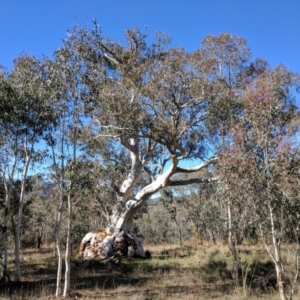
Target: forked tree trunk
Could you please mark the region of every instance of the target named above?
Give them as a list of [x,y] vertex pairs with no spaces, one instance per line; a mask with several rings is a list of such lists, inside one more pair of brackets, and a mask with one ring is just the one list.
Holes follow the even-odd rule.
[[[133,190],[137,181],[141,174],[147,161],[145,158],[142,162],[137,147],[139,142],[135,139],[130,139],[130,142],[122,141],[124,146],[131,151],[131,171],[118,192],[119,196],[119,200],[110,219],[110,223],[106,229],[102,228],[97,232],[91,232],[86,234],[80,245],[80,253],[83,259],[116,259],[121,256],[133,256],[145,258],[147,257],[141,242],[134,230],[133,225],[133,217],[144,205],[151,196],[161,189],[167,186],[175,186],[195,183],[216,181],[216,178],[178,180],[170,180],[171,176],[177,172],[186,173],[196,172],[206,167],[210,164],[216,162],[217,158],[212,158],[197,166],[189,169],[179,168],[177,155],[171,155],[172,162],[169,168],[162,174],[157,176],[150,184],[146,186],[133,197]],[[152,156],[146,154],[146,158]],[[153,147],[150,153],[156,147]]]
[[279,295],[281,300],[287,300],[286,286],[283,266],[281,257],[280,252],[280,241],[278,238],[277,233],[275,228],[275,224],[273,210],[270,203],[268,205],[271,228],[272,247],[269,247],[266,240],[267,240],[266,235],[263,230],[261,224],[259,224],[259,228],[264,245],[267,252],[270,257],[274,263],[275,267],[276,274],[277,280],[277,284]]
[[280,252],[280,240],[277,239],[277,234],[276,234],[273,210],[270,203],[269,205],[269,209],[271,225],[271,229],[272,241],[274,250],[274,254],[273,259],[275,265],[277,280],[277,284],[281,300],[285,300],[287,299],[286,294],[285,279],[283,266],[281,257]]

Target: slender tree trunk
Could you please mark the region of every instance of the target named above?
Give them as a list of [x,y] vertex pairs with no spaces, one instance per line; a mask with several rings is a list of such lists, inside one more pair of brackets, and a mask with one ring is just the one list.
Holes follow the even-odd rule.
[[12,167],[8,176],[8,182],[6,182],[4,170],[1,170],[3,175],[5,191],[6,195],[5,196],[5,204],[3,220],[1,231],[2,251],[2,267],[1,276],[0,281],[6,280],[7,277],[10,282],[10,280],[7,269],[8,260],[7,245],[7,231],[10,212],[11,201],[12,195],[12,191],[13,177],[15,170],[17,162],[15,148],[14,151],[14,158]]
[[[77,153],[77,133],[79,117],[79,111],[76,109],[75,114],[73,121],[75,122],[75,128],[73,132],[73,137],[72,141],[73,145],[72,166],[72,170],[70,178],[69,189],[67,198],[68,210],[67,216],[68,220],[67,225],[67,237],[66,241],[65,262],[65,279],[64,286],[63,297],[67,296],[70,288],[70,284],[71,264],[70,260],[71,258],[71,242],[72,220],[73,208],[72,197],[72,193],[75,177],[75,172]],[[79,108],[76,106],[76,104],[74,108]]]
[[72,218],[72,204],[71,193],[69,193],[68,196],[68,215],[67,234],[66,246],[65,259],[65,277],[64,288],[63,297],[65,297],[69,294],[68,293],[70,286],[70,279],[71,265],[70,261],[71,253],[71,238]]
[[[295,252],[295,273],[291,288],[290,293],[290,300],[294,299],[293,298],[294,293],[296,284],[298,279],[299,271],[299,238],[298,236],[296,240],[297,240]],[[298,227],[297,230],[297,234],[299,230],[299,228]]]
[[5,182],[5,188],[6,192],[5,199],[5,204],[3,220],[1,231],[2,251],[2,265],[1,276],[0,281],[5,281],[7,277],[9,281],[9,278],[7,270],[8,259],[7,248],[7,231],[9,216],[10,212],[11,192],[11,184],[6,184]]
[[271,230],[272,240],[274,251],[274,260],[276,272],[278,289],[281,300],[285,300],[287,299],[285,291],[285,284],[284,271],[281,258],[280,251],[280,240],[278,240],[275,227],[274,220],[273,210],[270,203],[269,204],[269,209],[271,225]]
[[15,248],[14,252],[15,258],[15,277],[14,281],[17,282],[19,282],[21,278],[20,261],[20,238],[21,222],[23,211],[23,202],[20,201],[19,204],[18,218],[15,230]]
[[279,294],[281,300],[287,300],[285,288],[285,284],[284,271],[280,254],[280,243],[277,239],[274,221],[273,210],[270,203],[269,202],[268,206],[271,225],[271,234],[273,249],[273,253],[268,245],[266,239],[266,233],[265,235],[260,222],[259,227],[259,228],[263,243],[268,254],[274,263],[276,273],[278,290]]
[[22,220],[23,216],[24,200],[26,184],[26,181],[29,164],[31,159],[30,155],[26,154],[26,160],[23,173],[23,177],[21,185],[21,190],[20,194],[19,203],[18,217],[15,232],[15,282],[19,282],[21,279],[20,258],[20,239]]
[[[269,157],[268,151],[265,147],[264,152],[265,166],[267,181],[267,186],[266,191],[267,195],[267,199],[271,228],[271,233],[274,255],[271,251],[267,246],[266,249],[269,255],[272,259],[275,265],[276,274],[277,278],[277,284],[280,297],[281,300],[287,300],[286,293],[284,270],[280,253],[280,245],[281,247],[280,238],[278,232],[278,230],[275,225],[274,213],[272,206],[272,197],[270,184],[270,180],[269,178],[270,174]],[[267,245],[265,241],[265,246]]]
[[44,225],[42,222],[39,228],[38,227],[37,238],[37,248],[40,249],[42,242],[43,233],[44,229]]
[[[62,267],[62,262],[63,264],[62,255],[61,242],[60,238],[62,218],[62,212],[65,192],[64,189],[64,182],[65,178],[64,177],[65,173],[64,150],[65,141],[64,136],[65,132],[64,128],[64,122],[62,128],[62,138],[60,142],[61,146],[61,150],[62,156],[61,154],[60,170],[56,173],[57,179],[57,183],[59,190],[59,195],[58,208],[56,217],[55,236],[56,243],[57,259],[57,270],[56,287],[55,296],[57,297],[61,295],[61,289]],[[53,165],[56,166],[56,154],[54,148],[54,142],[51,146],[52,153]]]
[[174,216],[173,218],[176,225],[178,229],[179,237],[179,243],[181,247],[182,245],[182,233],[180,225],[178,221],[177,220],[177,210],[175,206],[172,207],[172,208]]
[[230,203],[229,201],[227,206],[228,212],[228,230],[229,228],[228,235],[228,245],[233,257],[233,276],[235,280],[235,283],[238,288],[239,285],[239,260],[237,248],[237,243],[236,238],[234,235],[232,221],[232,217]]
[[62,210],[63,198],[63,194],[62,196],[63,191],[61,191],[59,207],[58,208],[56,223],[56,240],[57,260],[58,262],[57,271],[56,290],[55,295],[57,298],[60,294],[61,296],[61,282],[62,262],[62,253],[60,241],[61,220],[62,216]]

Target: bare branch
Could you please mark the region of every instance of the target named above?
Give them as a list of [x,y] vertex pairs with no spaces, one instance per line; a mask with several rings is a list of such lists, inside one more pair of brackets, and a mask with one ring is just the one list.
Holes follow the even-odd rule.
[[121,134],[116,135],[104,134],[100,134],[92,137],[94,138],[92,139],[96,139],[100,137],[108,137],[115,138],[119,138],[123,135]]
[[104,56],[113,62],[113,63],[118,64],[119,64],[119,61],[114,58],[110,56],[106,53],[104,51]]
[[121,64],[121,60],[116,57],[116,55],[100,42],[98,42],[98,45],[101,49],[105,57],[114,63],[118,65],[119,64]]
[[199,171],[204,168],[208,166],[213,163],[215,163],[219,160],[218,159],[217,157],[213,157],[195,167],[187,168],[177,167],[175,174],[176,173],[191,173]]
[[132,129],[124,127],[120,127],[113,125],[101,125],[102,128],[108,129],[112,129],[122,131],[128,130],[128,131]]
[[182,186],[190,184],[195,184],[208,183],[217,182],[219,178],[217,177],[213,177],[211,178],[195,178],[184,180],[171,180],[167,181],[165,186]]

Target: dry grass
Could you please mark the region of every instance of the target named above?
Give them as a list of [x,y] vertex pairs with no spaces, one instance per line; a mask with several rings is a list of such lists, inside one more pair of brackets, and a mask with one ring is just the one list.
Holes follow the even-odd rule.
[[[181,247],[174,245],[146,246],[152,252],[152,260],[123,260],[119,265],[111,264],[104,265],[96,261],[85,262],[75,259],[72,262],[70,299],[121,299],[141,300],[152,299],[228,299],[232,300],[245,299],[249,300],[266,299],[278,299],[274,284],[274,268],[262,250],[258,246],[248,245],[240,248],[241,268],[241,282],[240,287],[236,288],[230,274],[232,259],[227,246],[223,245],[199,244],[189,244]],[[55,299],[53,295],[55,290],[56,272],[56,260],[53,248],[41,249],[43,250],[27,249],[22,256],[22,269],[23,281],[19,284],[8,284],[0,286],[0,299]],[[288,246],[284,252],[286,261],[293,265],[292,251]],[[296,295],[293,299],[300,299],[300,295]],[[13,272],[13,265],[9,265],[10,269]]]

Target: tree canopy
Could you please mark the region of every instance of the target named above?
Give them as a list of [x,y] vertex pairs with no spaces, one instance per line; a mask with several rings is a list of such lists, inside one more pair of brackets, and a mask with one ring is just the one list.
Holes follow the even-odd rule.
[[[59,239],[64,204],[68,205],[67,245],[70,249],[72,219],[76,206],[85,196],[88,200],[83,211],[90,206],[96,208],[108,222],[107,227],[98,233],[87,234],[82,241],[82,253],[84,257],[115,257],[119,252],[146,257],[142,245],[134,230],[134,218],[152,196],[160,193],[162,199],[174,197],[181,192],[171,192],[172,188],[196,184],[208,199],[206,204],[200,203],[185,202],[190,206],[189,218],[196,224],[197,232],[203,232],[203,223],[197,218],[210,218],[224,203],[227,207],[229,243],[234,251],[234,242],[241,241],[248,233],[239,229],[256,225],[268,250],[267,237],[270,231],[275,253],[268,251],[275,263],[280,260],[276,248],[285,224],[296,224],[299,219],[291,217],[291,211],[298,208],[299,152],[299,105],[298,101],[299,75],[281,65],[272,67],[262,58],[252,59],[250,50],[244,38],[225,32],[216,36],[210,35],[203,40],[199,50],[189,53],[182,47],[172,48],[170,36],[157,32],[151,41],[147,28],[125,30],[126,43],[122,44],[104,34],[100,26],[95,23],[93,29],[74,27],[61,47],[54,52],[53,58],[39,58],[26,54],[17,57],[10,72],[0,69],[0,178],[4,185],[5,210],[3,228],[7,227],[13,184],[19,170],[22,170],[17,229],[21,228],[22,212],[28,195],[25,190],[29,169],[31,174],[38,175],[35,166],[39,163],[48,169],[44,178],[57,193],[56,241],[60,252]],[[170,212],[182,238],[181,229],[177,216],[177,204],[173,203]],[[6,231],[2,229],[2,244],[6,246],[5,237]],[[126,239],[125,251],[118,243]],[[209,209],[205,217],[200,209]],[[287,229],[286,235],[297,235]],[[192,198],[195,193],[192,189],[188,193]],[[278,279],[283,271],[278,267]],[[217,225],[210,231],[215,235]],[[225,219],[223,215],[218,217],[219,222]]]

